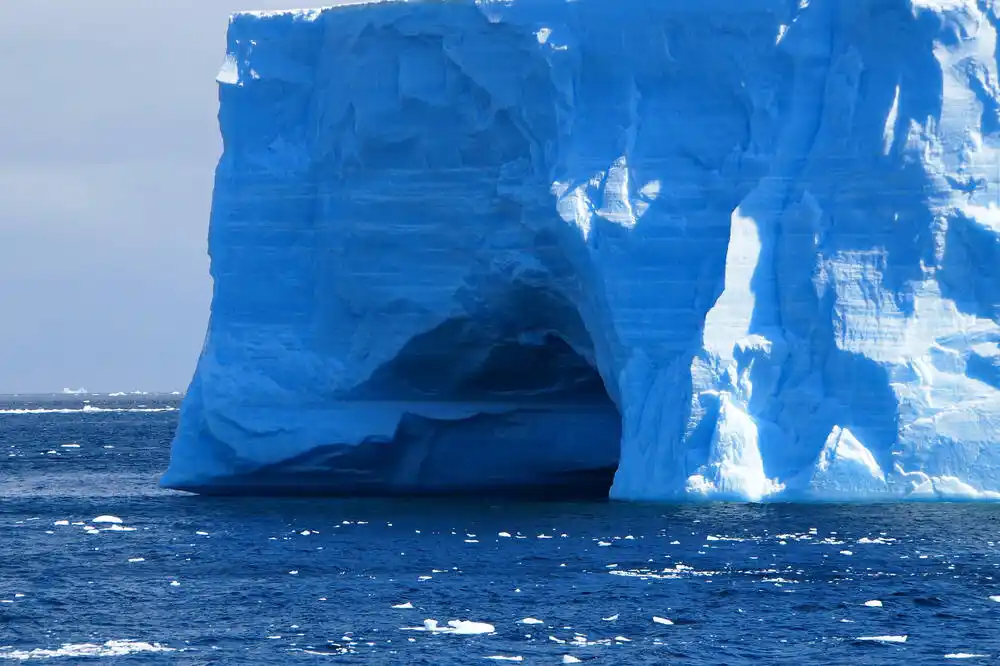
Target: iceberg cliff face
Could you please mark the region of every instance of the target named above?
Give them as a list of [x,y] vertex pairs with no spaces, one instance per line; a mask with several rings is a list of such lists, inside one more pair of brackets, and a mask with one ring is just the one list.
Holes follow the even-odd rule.
[[736,499],[1000,498],[1000,159],[1000,87],[995,3],[958,0],[577,0],[379,3],[310,11],[237,14],[230,25],[228,58],[219,76],[224,154],[218,167],[209,241],[215,289],[209,333],[185,404],[164,485],[203,492],[473,492],[486,490],[607,492],[619,499],[731,498]]

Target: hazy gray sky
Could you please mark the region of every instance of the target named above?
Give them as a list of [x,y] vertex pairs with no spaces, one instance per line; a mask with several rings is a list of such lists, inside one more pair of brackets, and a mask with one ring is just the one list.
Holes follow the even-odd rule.
[[239,9],[296,7],[309,2],[209,0],[1,0],[0,5],[0,392],[39,392],[84,387],[92,391],[186,389],[205,332],[211,287],[206,252],[207,225],[214,167],[221,147],[216,124],[217,92],[214,78],[223,60],[228,14]]

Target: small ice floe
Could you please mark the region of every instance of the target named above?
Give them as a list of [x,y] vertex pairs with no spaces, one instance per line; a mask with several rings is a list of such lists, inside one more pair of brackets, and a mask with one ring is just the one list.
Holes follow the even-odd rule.
[[984,658],[988,658],[989,655],[984,654],[970,653],[950,653],[944,655],[943,658],[948,659],[967,659]]
[[134,557],[127,560],[130,563],[140,563],[145,561],[145,558],[139,557]]
[[175,580],[174,580],[170,582],[170,586],[175,587],[181,586],[181,584],[179,581]]
[[465,539],[464,542],[468,544],[475,544],[479,543],[479,540],[475,539]]
[[864,602],[864,606],[868,607],[879,608],[883,606],[882,601],[878,600],[871,600]]
[[612,543],[611,542],[603,541],[598,541],[597,544],[600,547],[608,547],[612,545]]
[[405,603],[396,604],[391,607],[394,609],[412,609],[415,607],[409,602],[403,602]]
[[906,635],[883,635],[881,636],[860,636],[855,639],[859,641],[874,642],[895,644],[906,643],[908,636]]
[[67,526],[70,524],[68,520],[59,520],[54,522],[55,527],[56,526]]
[[61,448],[70,449],[76,449],[81,448],[80,444],[74,443],[69,443],[61,445]]
[[652,621],[657,624],[666,625],[672,625],[675,623],[669,619],[657,616],[653,616]]
[[520,624],[529,625],[539,625],[544,624],[544,621],[536,618],[530,617],[526,617],[519,621]]
[[847,550],[841,550],[840,553],[842,555],[849,556],[853,555],[853,551]]
[[136,531],[138,528],[125,526],[118,524],[112,524],[102,531],[125,532],[129,532]]
[[199,530],[200,531],[196,531],[196,535],[201,536],[209,536],[209,534],[207,531],[203,531]]
[[520,656],[514,656],[494,655],[484,657],[484,659],[489,660],[511,662],[522,662],[524,657]]
[[988,597],[991,601],[995,602],[1000,603],[1000,595],[993,595]]
[[296,570],[291,570],[287,572],[290,575],[298,575],[300,571]]
[[562,660],[562,664],[573,664],[582,663],[580,659],[568,654],[567,655],[563,655]]
[[616,613],[608,617],[602,617],[602,620],[608,622],[613,622],[618,620],[620,615]]
[[550,535],[542,534],[538,534],[536,538],[539,539],[551,539],[554,538]]
[[511,538],[511,534],[507,532],[503,531],[498,533],[498,537],[505,538]]
[[418,576],[418,581],[424,581],[431,580],[432,578],[433,577],[428,575]]
[[119,517],[111,515],[101,515],[91,520],[90,522],[96,524],[122,524],[123,520]]
[[440,633],[460,635],[475,635],[495,633],[495,629],[494,625],[487,623],[463,620],[452,620],[448,621],[446,626],[440,626],[437,620],[433,619],[425,619],[422,627],[405,627],[401,629],[404,631],[424,631],[434,633]]

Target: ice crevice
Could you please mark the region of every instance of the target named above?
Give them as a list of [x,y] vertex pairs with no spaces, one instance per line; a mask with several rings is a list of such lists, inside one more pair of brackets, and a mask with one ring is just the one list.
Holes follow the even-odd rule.
[[460,2],[377,2],[297,12],[247,12],[233,16],[219,82],[223,153],[217,169],[209,238],[214,295],[206,341],[183,410],[164,485],[203,493],[433,494],[476,493],[639,500],[1000,499],[1000,185],[996,14],[978,4],[908,0],[785,0]]

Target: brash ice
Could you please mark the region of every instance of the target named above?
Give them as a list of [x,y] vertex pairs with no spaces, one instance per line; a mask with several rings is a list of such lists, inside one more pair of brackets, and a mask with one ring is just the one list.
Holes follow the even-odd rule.
[[184,406],[164,486],[208,493],[463,493],[607,494],[627,500],[730,499],[1000,498],[1000,159],[1000,87],[995,4],[960,0],[515,0],[352,4],[322,10],[237,14],[231,21],[226,62],[219,76],[224,153],[218,166],[209,241],[215,287],[209,333]]

